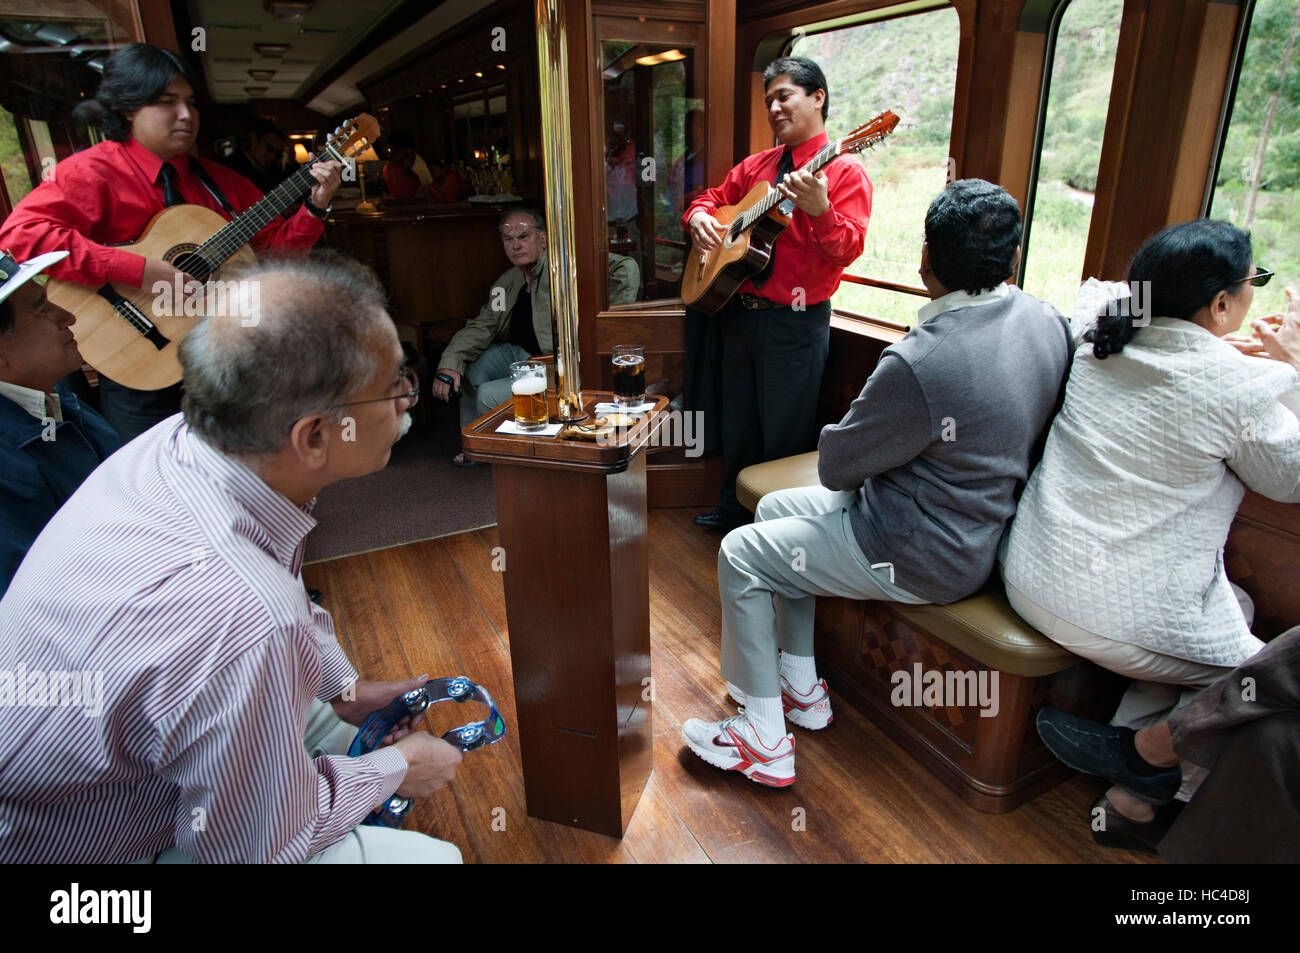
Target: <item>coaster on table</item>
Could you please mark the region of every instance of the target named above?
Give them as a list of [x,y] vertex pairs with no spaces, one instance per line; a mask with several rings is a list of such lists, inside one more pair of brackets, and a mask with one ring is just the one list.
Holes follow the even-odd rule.
[[564,427],[562,423],[548,424],[538,430],[521,430],[513,419],[507,419],[496,429],[497,433],[531,436],[555,436]]
[[623,406],[613,402],[597,403],[594,409],[596,414],[600,415],[617,413],[634,414],[646,413],[653,409],[656,402],[650,399],[637,405]]

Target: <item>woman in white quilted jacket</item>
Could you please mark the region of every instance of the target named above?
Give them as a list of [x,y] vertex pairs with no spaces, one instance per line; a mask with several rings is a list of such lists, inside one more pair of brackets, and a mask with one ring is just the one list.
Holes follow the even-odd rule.
[[[1200,220],[1169,227],[1146,241],[1129,267],[1129,296],[1103,309],[1074,358],[1062,409],[1053,422],[1041,462],[1026,486],[1001,556],[1009,603],[1030,624],[1069,651],[1135,680],[1111,723],[1138,729],[1166,717],[1169,710],[1256,653],[1264,645],[1254,636],[1224,571],[1223,546],[1246,487],[1276,500],[1300,503],[1300,426],[1293,411],[1300,406],[1297,370],[1285,361],[1246,355],[1222,339],[1242,326],[1257,287],[1272,275],[1255,267],[1249,235],[1225,222]],[[1150,803],[1112,787],[1108,805],[1130,820],[1160,822]]]

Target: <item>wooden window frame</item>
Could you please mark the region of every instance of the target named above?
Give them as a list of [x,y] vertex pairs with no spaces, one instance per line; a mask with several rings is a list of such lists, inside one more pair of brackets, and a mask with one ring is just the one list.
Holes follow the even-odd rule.
[[[956,9],[949,0],[934,0],[933,5],[922,5],[904,0],[900,0],[892,5],[907,9],[892,10],[889,6],[864,12],[858,16],[829,21],[830,25],[811,31],[797,31],[786,38],[780,52],[782,56],[790,55],[797,35],[814,36],[841,31],[869,24],[874,24],[932,13],[944,9]],[[869,275],[853,273],[846,269],[842,276],[842,281],[892,292],[916,296],[929,299],[929,292],[923,286],[891,281]],[[907,326],[885,319],[867,317],[845,309],[834,309],[836,313],[860,322],[870,322],[889,329]],[[953,89],[954,108],[957,100],[957,77],[955,74]],[[814,29],[822,24],[812,23]],[[958,29],[960,34],[961,27],[959,18]],[[957,65],[960,70],[960,54]]]

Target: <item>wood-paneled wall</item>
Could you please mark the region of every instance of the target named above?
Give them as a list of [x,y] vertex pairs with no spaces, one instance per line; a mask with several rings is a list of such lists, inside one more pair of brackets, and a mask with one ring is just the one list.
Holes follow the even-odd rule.
[[390,296],[390,312],[398,324],[423,326],[437,352],[429,355],[432,361],[455,333],[487,303],[493,282],[511,266],[504,254],[496,222],[502,207],[429,206],[422,210],[411,208],[371,217],[351,212],[335,213],[328,226],[324,244],[351,255],[374,269]]

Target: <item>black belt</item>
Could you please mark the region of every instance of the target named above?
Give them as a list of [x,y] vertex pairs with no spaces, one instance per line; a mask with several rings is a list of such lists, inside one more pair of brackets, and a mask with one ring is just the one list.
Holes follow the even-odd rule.
[[740,293],[737,297],[742,307],[748,310],[755,310],[779,308],[787,308],[791,306],[779,303],[763,297],[746,293]]

